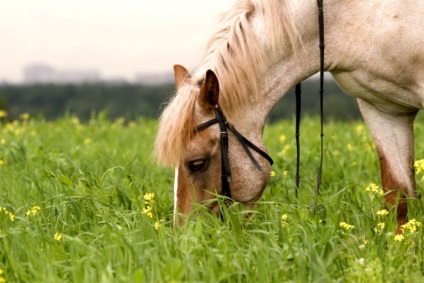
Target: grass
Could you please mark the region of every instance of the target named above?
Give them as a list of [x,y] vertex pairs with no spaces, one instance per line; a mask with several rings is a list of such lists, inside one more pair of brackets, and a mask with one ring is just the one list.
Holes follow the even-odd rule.
[[[395,238],[393,213],[382,215],[382,196],[376,191],[366,190],[370,183],[379,183],[379,172],[377,158],[367,130],[362,122],[339,123],[330,121],[325,127],[325,142],[323,182],[316,216],[311,213],[314,198],[315,176],[319,162],[319,125],[317,119],[306,118],[302,121],[301,144],[301,184],[297,200],[294,193],[295,147],[293,121],[283,121],[266,127],[264,139],[275,161],[274,174],[264,194],[247,219],[237,203],[226,209],[224,221],[210,215],[200,206],[195,209],[205,215],[176,230],[172,226],[173,196],[173,171],[156,166],[151,158],[156,122],[143,119],[127,123],[122,118],[110,123],[101,115],[82,125],[75,117],[68,116],[54,122],[32,119],[24,116],[14,123],[0,122],[0,282],[417,282],[422,280],[424,269],[423,227],[418,226],[416,231],[406,231],[402,240]],[[410,218],[423,223],[423,200],[410,200]],[[416,141],[424,138],[424,119],[420,116],[416,128]],[[424,159],[424,149],[417,141],[416,159]],[[419,192],[423,192],[422,172],[417,178]]]

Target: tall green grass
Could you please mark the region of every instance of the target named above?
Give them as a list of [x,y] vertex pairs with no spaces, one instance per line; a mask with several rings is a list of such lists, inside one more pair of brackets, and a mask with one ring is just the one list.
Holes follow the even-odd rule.
[[[66,117],[54,122],[23,118],[13,123],[0,121],[0,282],[418,282],[422,280],[424,269],[423,227],[411,232],[405,232],[404,239],[395,238],[393,212],[386,216],[381,215],[382,197],[377,191],[367,190],[371,182],[379,184],[379,172],[377,158],[366,127],[360,122],[341,123],[329,122],[325,127],[325,142],[323,182],[315,216],[311,212],[314,199],[315,177],[319,162],[319,125],[317,119],[307,117],[302,121],[301,144],[301,185],[296,199],[294,190],[295,158],[294,121],[285,121],[267,126],[264,139],[275,161],[270,183],[263,196],[252,211],[246,212],[236,203],[225,209],[223,221],[211,215],[199,205],[196,209],[203,217],[191,218],[184,227],[177,229],[172,228],[173,194],[173,170],[157,167],[151,157],[156,125],[154,121],[141,119],[128,123],[121,119],[110,123],[101,115],[82,125],[75,117]],[[424,149],[420,143],[424,136],[424,119],[420,117],[416,127],[416,159],[424,159]],[[423,200],[410,200],[409,218],[423,223]],[[422,175],[417,175],[418,191],[423,192]]]

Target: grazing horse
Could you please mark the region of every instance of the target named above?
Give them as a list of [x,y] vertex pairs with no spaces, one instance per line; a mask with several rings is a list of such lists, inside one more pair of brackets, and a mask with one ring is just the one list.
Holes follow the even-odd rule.
[[[177,92],[162,113],[155,146],[157,158],[163,164],[175,168],[175,213],[188,214],[194,202],[204,202],[214,197],[214,193],[223,193],[224,183],[228,183],[232,199],[250,206],[259,198],[268,182],[270,174],[270,162],[263,154],[266,150],[262,142],[262,135],[267,116],[277,102],[298,83],[318,72],[320,68],[319,49],[318,9],[316,2],[303,0],[238,0],[230,11],[223,15],[219,28],[210,39],[203,61],[193,75],[180,65],[174,66]],[[407,221],[407,206],[404,198],[415,197],[413,122],[424,101],[424,2],[408,0],[324,0],[325,30],[325,70],[331,73],[341,88],[350,95],[356,97],[362,114],[370,130],[379,159],[386,207],[396,207],[398,228]],[[219,115],[224,121],[224,130],[230,126],[237,129],[237,134],[260,150],[245,150],[246,143],[240,141],[235,132],[228,131],[228,147],[223,146]],[[211,203],[209,208],[218,213],[217,203]],[[225,178],[225,172],[230,170],[231,178]]]

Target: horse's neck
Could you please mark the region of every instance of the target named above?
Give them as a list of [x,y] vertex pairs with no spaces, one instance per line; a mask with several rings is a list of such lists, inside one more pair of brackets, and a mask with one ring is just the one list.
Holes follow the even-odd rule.
[[[358,97],[370,97],[373,93],[366,93],[367,89],[363,89],[358,81],[362,81],[372,88],[374,93],[381,92],[379,96],[380,102],[388,101],[393,104],[401,99],[401,104],[411,105],[411,107],[422,107],[424,85],[420,82],[424,76],[422,65],[424,57],[419,51],[424,39],[420,17],[424,10],[424,4],[413,1],[402,2],[370,0],[366,1],[344,0],[324,0],[325,37],[325,70],[333,73],[340,84],[346,92]],[[291,2],[291,14],[302,38],[302,46],[293,54],[289,46],[285,46],[281,54],[270,53],[267,64],[268,68],[260,83],[261,97],[257,103],[250,105],[246,112],[255,114],[244,117],[247,132],[255,128],[262,130],[269,113],[279,100],[298,83],[311,76],[319,71],[319,43],[318,10],[316,1],[296,0],[286,0]],[[403,93],[404,98],[391,98]],[[381,90],[387,90],[387,85],[390,86],[388,93],[382,93]],[[408,69],[407,78],[404,72],[399,71]],[[408,92],[404,91],[409,88],[413,89]]]
[[[262,130],[266,121],[268,114],[276,104],[283,96],[299,82],[315,74],[319,69],[318,23],[317,9],[317,5],[315,1],[293,1],[291,14],[294,15],[295,24],[299,29],[302,39],[299,50],[293,51],[290,46],[284,46],[282,54],[270,54],[267,65],[268,65],[265,75],[260,82],[260,92],[261,98],[247,109],[246,113],[254,113],[254,115],[244,117],[244,123],[247,128],[254,128]],[[252,129],[247,129],[248,133]]]
[[[270,54],[268,64],[268,68],[262,82],[262,102],[259,108],[263,110],[262,114],[266,117],[279,100],[280,100],[298,83],[310,77],[318,72],[320,68],[319,27],[318,14],[318,6],[316,1],[307,1],[291,0],[289,7],[293,10],[289,12],[292,16],[301,38],[301,43],[295,51],[291,46],[284,46],[282,54]],[[334,36],[335,32],[340,34],[340,30],[349,31],[349,27],[353,25],[352,21],[361,18],[356,14],[357,11],[350,10],[361,4],[354,0],[338,1],[340,0],[326,0],[324,3],[324,22],[325,44],[326,48],[325,57],[325,64],[324,68],[328,71],[337,71],[340,61],[344,62],[348,54],[344,56],[338,56],[339,53],[347,49],[345,44],[354,44],[345,42],[343,38]],[[343,17],[340,16],[340,10],[343,10]],[[361,26],[357,22],[355,27]]]
[[[242,116],[240,121],[234,122],[242,125],[246,132],[250,132],[261,133],[266,121],[267,116],[275,105],[298,83],[319,72],[320,62],[318,11],[317,1],[286,0],[290,1],[289,12],[293,19],[301,38],[301,42],[295,51],[289,42],[284,43],[288,45],[283,47],[280,52],[270,52],[269,43],[271,39],[266,37],[266,32],[265,28],[261,22],[252,23],[254,24],[257,34],[265,44],[263,50],[268,50],[269,55],[267,58],[267,69],[264,75],[259,81],[260,97],[258,101],[247,106],[245,110],[246,115]],[[325,45],[331,47],[326,49],[325,60],[325,69],[329,70],[333,67],[339,67],[340,61],[346,62],[346,60],[336,55],[345,50],[346,42],[333,42],[340,37],[333,36],[334,33],[340,33],[340,30],[349,30],[347,26],[357,19],[365,20],[357,15],[352,11],[348,11],[346,7],[353,9],[357,8],[354,0],[347,1],[331,0],[325,0],[324,5],[325,35]],[[344,17],[340,17],[337,11],[343,8]],[[361,27],[359,23],[356,23],[355,28]]]

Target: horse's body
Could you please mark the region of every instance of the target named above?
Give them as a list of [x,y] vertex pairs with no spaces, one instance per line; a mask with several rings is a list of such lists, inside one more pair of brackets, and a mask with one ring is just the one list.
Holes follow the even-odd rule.
[[[194,132],[195,126],[212,118],[214,103],[218,103],[229,120],[243,134],[254,143],[262,147],[262,134],[267,115],[278,101],[299,82],[318,72],[319,68],[318,10],[316,2],[311,0],[238,0],[234,9],[223,18],[222,28],[212,37],[203,63],[192,78],[182,66],[175,66],[175,74],[178,92],[162,115],[156,146],[159,158],[163,163],[176,167],[175,193],[176,209],[185,214],[189,212],[193,201],[199,202],[214,197],[210,192],[220,192],[221,184],[220,178],[219,131],[217,125],[201,133]],[[324,0],[325,38],[325,70],[330,72],[344,91],[357,98],[360,109],[372,135],[379,158],[383,188],[387,193],[385,198],[387,205],[394,205],[397,194],[400,199],[397,207],[398,219],[398,228],[407,221],[407,208],[402,199],[415,196],[413,122],[417,112],[424,104],[424,2],[407,0],[344,0]],[[234,139],[230,139],[230,151],[229,156],[233,174],[231,185],[232,197],[237,201],[249,204],[258,199],[267,183],[270,167],[266,160],[255,154],[264,169],[260,172],[248,160],[241,147]],[[217,77],[204,77],[208,69],[213,70]]]

